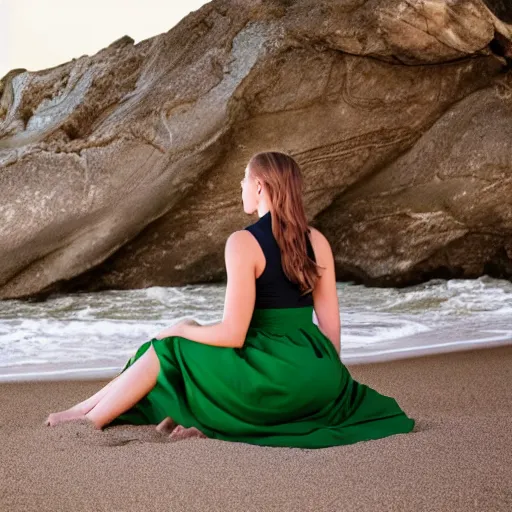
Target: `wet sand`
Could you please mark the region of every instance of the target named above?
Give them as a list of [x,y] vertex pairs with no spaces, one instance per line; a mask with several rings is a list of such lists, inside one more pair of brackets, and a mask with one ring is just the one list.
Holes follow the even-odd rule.
[[99,431],[82,422],[47,427],[43,424],[48,413],[68,407],[92,394],[108,381],[101,380],[0,383],[0,511],[7,511],[236,511],[450,511],[512,511],[512,339],[510,345],[369,364],[347,365],[354,378],[396,399],[406,413],[417,421],[414,432],[351,445],[315,450],[262,447],[205,439],[191,439],[174,442],[155,431],[154,426],[116,426]]

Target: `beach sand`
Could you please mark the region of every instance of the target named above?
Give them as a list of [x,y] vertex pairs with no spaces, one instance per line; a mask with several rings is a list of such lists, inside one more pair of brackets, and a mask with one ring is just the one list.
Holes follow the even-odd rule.
[[315,450],[263,447],[205,439],[191,439],[174,442],[155,431],[153,426],[117,426],[98,431],[82,421],[47,427],[43,422],[49,413],[68,407],[92,394],[108,381],[103,380],[8,383],[0,385],[0,511],[6,511],[240,511],[512,511],[512,349],[512,345],[361,365],[348,365],[353,378],[397,399],[400,405],[417,423],[414,432],[344,446]]

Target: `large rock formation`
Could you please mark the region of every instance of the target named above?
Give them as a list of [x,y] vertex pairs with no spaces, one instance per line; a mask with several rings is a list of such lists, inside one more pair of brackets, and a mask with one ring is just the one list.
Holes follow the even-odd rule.
[[243,214],[239,183],[251,154],[270,149],[290,152],[303,167],[307,210],[312,223],[328,236],[335,254],[337,279],[351,279],[371,285],[405,285],[437,276],[512,276],[512,15],[506,1],[454,0],[215,0],[185,18],[169,32],[135,44],[127,35],[92,57],[84,56],[62,65],[37,72],[15,69],[2,79],[0,87],[0,298],[41,297],[54,291],[99,290],[218,281],[225,278],[223,247],[228,234],[258,219]]

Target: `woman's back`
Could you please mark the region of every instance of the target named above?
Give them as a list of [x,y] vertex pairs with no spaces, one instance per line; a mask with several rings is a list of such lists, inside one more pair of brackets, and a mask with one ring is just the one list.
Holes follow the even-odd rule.
[[[284,273],[281,261],[281,252],[272,231],[272,215],[270,210],[256,222],[246,227],[256,239],[261,250],[257,259],[256,295],[255,304],[255,309],[281,308],[292,308],[313,306],[313,299],[312,292],[302,295],[297,284],[290,281]],[[316,261],[314,251],[309,239],[306,235],[306,243],[309,256]]]
[[318,268],[320,277],[315,284],[313,291],[302,296],[298,285],[290,281],[284,273],[281,262],[281,252],[272,232],[271,213],[270,210],[257,221],[244,229],[250,231],[258,243],[259,247],[256,257],[256,292],[255,309],[280,308],[293,308],[313,306],[317,317],[320,330],[328,337],[339,352],[340,348],[340,329],[339,306],[336,289],[336,284],[334,266],[334,260],[329,242],[321,232],[309,225],[311,235],[306,237],[306,244],[309,257],[323,268]]

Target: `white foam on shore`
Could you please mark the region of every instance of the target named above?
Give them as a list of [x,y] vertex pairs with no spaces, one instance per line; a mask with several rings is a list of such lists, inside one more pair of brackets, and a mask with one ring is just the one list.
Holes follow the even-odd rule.
[[[0,301],[0,382],[15,380],[39,380],[45,378],[97,378],[110,377],[120,370],[127,360],[142,343],[182,317],[191,317],[203,324],[221,321],[226,286],[217,284],[166,288],[156,287],[140,290],[119,291],[55,296],[43,302]],[[361,285],[338,283],[337,287],[340,306],[342,361],[352,364],[464,349],[501,343],[512,338],[512,282],[484,277],[474,280],[434,280],[416,286],[399,289],[368,288]]]
[[81,380],[111,378],[119,373],[122,367],[95,367],[91,368],[77,368],[54,370],[44,370],[28,372],[20,372],[0,374],[0,383],[29,381],[62,380]]
[[[481,334],[495,333],[493,335],[467,340],[439,341],[439,333],[435,333],[438,341],[433,343],[420,343],[414,346],[389,347],[378,350],[372,350],[352,353],[343,351],[341,359],[344,364],[350,365],[389,361],[393,360],[431,355],[442,353],[462,351],[481,348],[487,348],[508,345],[512,345],[512,329],[493,329],[491,330],[482,330]],[[117,366],[59,369],[47,369],[41,367],[36,371],[22,371],[0,374],[0,383],[31,381],[79,380],[102,379],[110,379],[119,374],[124,365]]]

